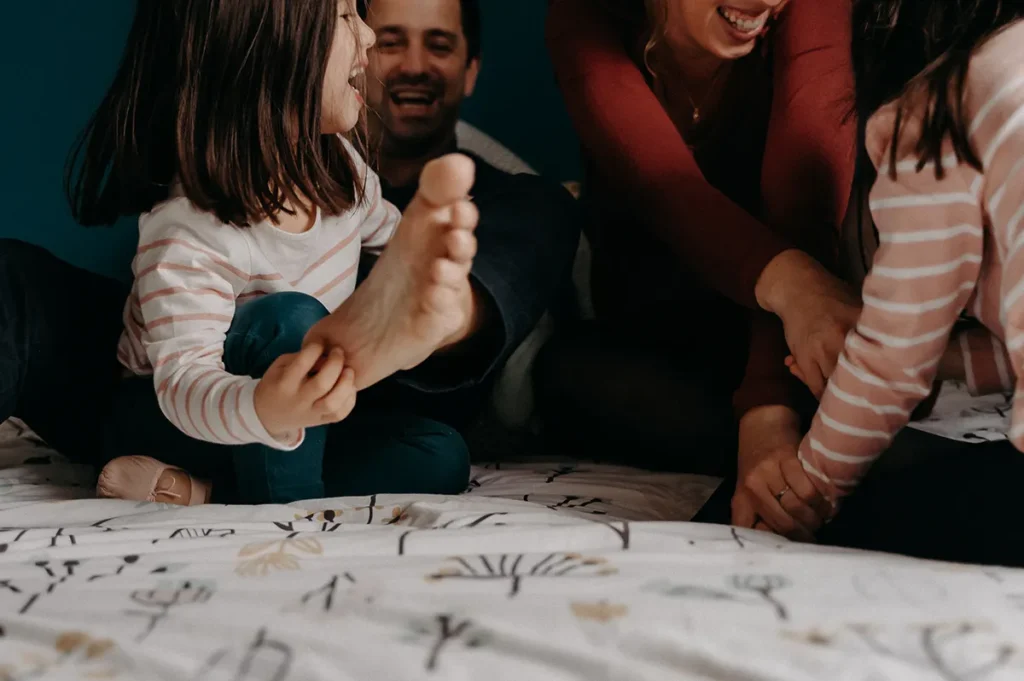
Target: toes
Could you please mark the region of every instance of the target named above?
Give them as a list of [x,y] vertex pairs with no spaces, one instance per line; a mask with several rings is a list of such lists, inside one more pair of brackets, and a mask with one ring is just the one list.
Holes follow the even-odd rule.
[[443,206],[457,201],[469,195],[475,180],[475,165],[469,157],[461,154],[450,154],[427,163],[422,172],[419,187],[419,193],[427,202],[435,206]]
[[453,229],[466,231],[473,230],[477,227],[479,220],[479,211],[475,204],[468,200],[463,200],[457,202],[451,206],[449,217],[449,223]]
[[441,287],[456,287],[465,282],[469,273],[469,268],[467,264],[445,259],[439,259],[433,262],[431,269],[431,283]]
[[472,232],[460,229],[456,229],[448,232],[445,236],[445,246],[447,258],[457,263],[464,264],[472,261],[477,252],[477,241]]

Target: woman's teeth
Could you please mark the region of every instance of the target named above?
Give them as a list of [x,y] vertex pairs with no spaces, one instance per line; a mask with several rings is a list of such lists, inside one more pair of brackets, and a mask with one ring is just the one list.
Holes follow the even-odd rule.
[[761,15],[754,17],[737,11],[727,7],[719,7],[717,11],[722,17],[736,29],[746,33],[753,33],[761,30],[764,26],[770,14],[770,11],[764,11]]

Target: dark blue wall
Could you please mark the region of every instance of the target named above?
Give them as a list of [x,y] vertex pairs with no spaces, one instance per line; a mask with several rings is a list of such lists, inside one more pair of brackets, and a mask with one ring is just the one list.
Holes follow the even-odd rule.
[[[101,0],[97,2],[7,2],[0,43],[0,73],[6,94],[0,113],[0,157],[3,161],[0,190],[5,210],[0,225],[0,237],[14,237],[41,244],[72,263],[100,272],[126,278],[135,244],[135,222],[129,219],[116,227],[86,230],[73,223],[63,197],[62,184],[64,161],[78,133],[105,90],[116,66],[134,7],[134,0]],[[543,25],[546,0],[484,0],[484,70],[477,94],[467,103],[465,117],[509,146],[539,170],[559,180],[576,178],[578,170],[575,142],[552,79],[543,43]]]

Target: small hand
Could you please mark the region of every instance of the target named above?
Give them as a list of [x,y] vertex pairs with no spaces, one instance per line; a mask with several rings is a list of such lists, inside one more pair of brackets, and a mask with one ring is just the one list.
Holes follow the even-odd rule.
[[345,366],[345,355],[340,349],[333,349],[325,357],[323,346],[310,343],[298,353],[281,356],[274,362],[257,385],[254,398],[257,415],[267,431],[277,439],[285,439],[301,429],[338,422],[346,418],[355,407],[356,395],[353,370]]
[[844,283],[809,256],[799,251],[787,251],[775,258],[765,270],[758,284],[758,299],[764,308],[778,315],[783,323],[787,342],[792,352],[794,372],[819,400],[844,348],[846,334],[854,327],[860,315],[861,304],[854,292]]

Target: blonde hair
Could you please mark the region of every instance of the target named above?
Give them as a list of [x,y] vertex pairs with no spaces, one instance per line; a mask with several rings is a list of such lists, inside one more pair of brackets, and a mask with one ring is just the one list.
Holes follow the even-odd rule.
[[643,64],[652,77],[658,77],[650,62],[650,56],[654,50],[665,37],[667,31],[668,15],[668,8],[663,0],[644,0],[647,18],[647,26],[646,41],[642,56]]

